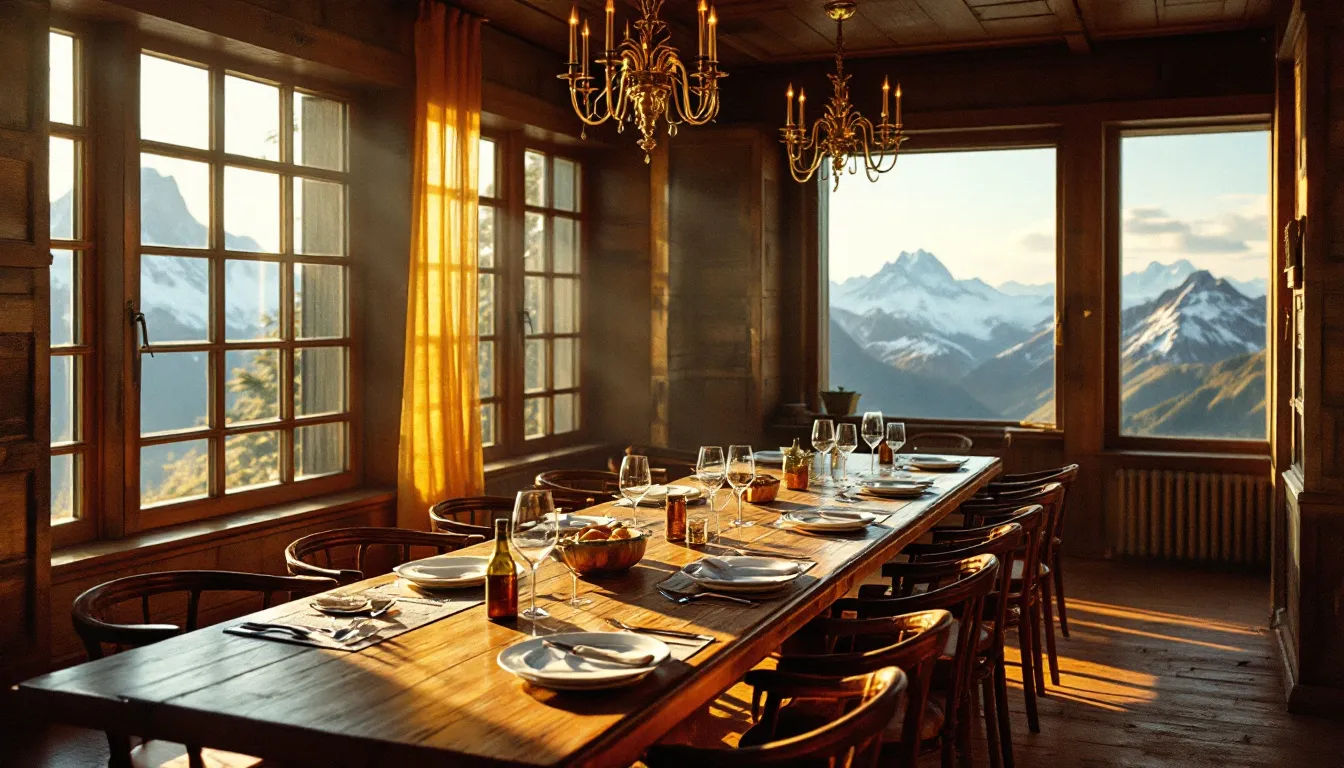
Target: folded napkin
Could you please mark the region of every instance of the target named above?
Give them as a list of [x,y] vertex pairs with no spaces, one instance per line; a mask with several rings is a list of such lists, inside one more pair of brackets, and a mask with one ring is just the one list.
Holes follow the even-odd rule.
[[837,510],[823,509],[816,512],[816,516],[825,519],[840,521],[850,521],[859,522],[873,520],[873,515],[865,512],[858,512],[847,510]]
[[572,645],[556,641],[544,640],[544,644],[585,659],[601,661],[632,667],[642,667],[649,666],[654,658],[653,654],[617,650],[588,645]]
[[780,559],[759,558],[762,562],[747,564],[734,563],[710,556],[701,559],[697,564],[696,575],[722,581],[745,580],[787,580],[806,570],[802,562]]

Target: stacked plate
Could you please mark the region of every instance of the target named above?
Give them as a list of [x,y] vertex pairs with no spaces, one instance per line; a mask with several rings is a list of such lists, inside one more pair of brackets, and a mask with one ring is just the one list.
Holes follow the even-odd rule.
[[[555,690],[570,691],[600,690],[632,685],[645,678],[670,656],[670,650],[666,644],[652,637],[628,632],[573,632],[529,639],[504,649],[496,659],[500,667],[531,684]],[[652,657],[646,666],[635,666],[577,655],[547,644],[548,641],[639,655],[646,654]]]
[[860,485],[861,493],[883,498],[901,499],[916,498],[924,494],[933,484],[931,480],[903,479],[896,479],[892,480],[870,480]]
[[935,455],[916,455],[908,456],[907,461],[908,466],[917,469],[929,471],[948,471],[960,469],[967,461],[967,457],[954,457]]
[[682,571],[700,587],[708,591],[751,594],[777,591],[785,587],[810,567],[808,562],[778,558],[751,556],[723,556],[704,558],[683,567]]
[[[440,555],[399,565],[393,569],[398,576],[417,587],[430,590],[454,589],[482,585],[485,580],[485,571],[490,558],[477,556]],[[520,564],[517,570],[520,578],[525,574]]]
[[[697,501],[701,495],[701,490],[693,486],[674,484],[672,485],[651,485],[649,491],[642,501],[641,506],[652,507],[660,507],[665,504],[667,495],[671,493],[685,495],[688,502]],[[631,500],[618,495],[619,500],[615,506],[624,507],[630,507],[633,502]]]
[[845,532],[859,530],[874,522],[878,516],[866,512],[858,511],[821,509],[822,510],[791,511],[783,515],[782,519],[785,524],[805,531],[818,532]]

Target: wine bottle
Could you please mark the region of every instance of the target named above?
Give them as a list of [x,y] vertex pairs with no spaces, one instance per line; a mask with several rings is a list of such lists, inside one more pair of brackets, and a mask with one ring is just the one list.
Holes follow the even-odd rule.
[[509,624],[516,623],[518,616],[518,581],[516,564],[510,553],[508,537],[509,519],[497,519],[495,523],[495,551],[486,568],[486,585],[485,589],[487,617],[492,622]]

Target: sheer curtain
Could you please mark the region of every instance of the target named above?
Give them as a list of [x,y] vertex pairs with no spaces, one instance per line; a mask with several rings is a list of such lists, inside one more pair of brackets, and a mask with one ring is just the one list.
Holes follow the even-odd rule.
[[477,336],[477,269],[478,149],[481,89],[480,20],[435,0],[422,0],[415,30],[416,72],[416,111],[412,233],[409,272],[405,362],[400,431],[398,486],[398,525],[409,528],[428,528],[427,507],[442,499],[479,493],[484,488],[478,403]]

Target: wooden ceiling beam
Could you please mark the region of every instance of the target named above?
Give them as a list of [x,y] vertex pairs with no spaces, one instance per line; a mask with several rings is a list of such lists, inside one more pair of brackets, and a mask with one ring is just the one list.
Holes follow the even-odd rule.
[[1091,52],[1091,48],[1086,29],[1075,0],[1046,0],[1048,5],[1058,18],[1065,40],[1071,51],[1077,54],[1087,54]]

